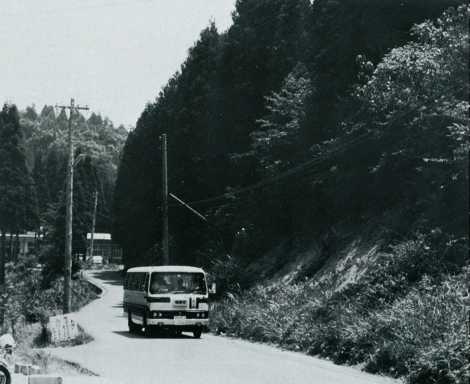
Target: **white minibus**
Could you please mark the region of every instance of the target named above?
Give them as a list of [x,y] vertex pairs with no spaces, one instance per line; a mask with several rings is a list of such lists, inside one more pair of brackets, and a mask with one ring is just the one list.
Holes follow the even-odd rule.
[[128,270],[124,281],[124,292],[123,309],[127,313],[129,332],[133,333],[143,329],[146,335],[150,335],[153,330],[170,330],[177,334],[184,332],[192,332],[195,338],[200,338],[202,332],[207,330],[209,319],[209,308],[208,297],[209,293],[215,293],[215,284],[209,292],[206,279],[206,273],[200,268],[184,266],[150,266],[132,268]]

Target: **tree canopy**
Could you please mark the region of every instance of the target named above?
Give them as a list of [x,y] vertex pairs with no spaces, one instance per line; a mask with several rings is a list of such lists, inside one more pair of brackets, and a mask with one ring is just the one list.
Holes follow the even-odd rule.
[[7,232],[15,234],[23,230],[36,228],[37,215],[35,201],[35,189],[26,164],[26,159],[24,145],[24,141],[20,124],[19,113],[16,106],[5,104],[0,112],[0,228],[1,233]]
[[126,266],[159,262],[161,183],[159,136],[166,132],[169,138],[170,191],[209,216],[210,227],[176,204],[170,204],[171,262],[210,265],[223,257],[224,250],[213,228],[217,228],[225,244],[237,243],[236,233],[243,227],[247,234],[242,247],[235,245],[241,266],[251,263],[284,240],[296,242],[311,238],[321,239],[326,255],[334,242],[338,226],[356,226],[372,217],[384,223],[390,234],[441,231],[448,240],[462,238],[466,218],[463,198],[467,184],[465,162],[467,127],[465,123],[467,84],[468,31],[464,27],[468,8],[446,8],[464,3],[454,0],[423,2],[419,0],[397,1],[316,1],[238,0],[228,32],[219,33],[212,24],[202,32],[181,68],[143,112],[134,131],[127,140],[118,174],[114,205],[113,236],[125,248]]

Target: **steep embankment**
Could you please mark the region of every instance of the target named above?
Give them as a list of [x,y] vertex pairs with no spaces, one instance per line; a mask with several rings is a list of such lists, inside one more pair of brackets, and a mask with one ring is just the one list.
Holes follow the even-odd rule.
[[360,364],[366,371],[383,373],[396,377],[406,376],[412,383],[426,383],[439,379],[451,383],[464,383],[468,376],[470,350],[466,339],[464,294],[470,274],[470,270],[457,268],[445,272],[438,268],[449,268],[432,236],[418,236],[413,239],[389,242],[382,229],[369,226],[357,227],[342,239],[337,238],[337,246],[327,258],[322,254],[325,250],[319,242],[313,241],[301,251],[282,252],[288,248],[287,241],[248,267],[253,282],[258,275],[257,285],[247,291],[231,292],[215,305],[215,314],[212,324],[214,330],[252,340],[274,343],[286,348],[324,357],[342,364]]

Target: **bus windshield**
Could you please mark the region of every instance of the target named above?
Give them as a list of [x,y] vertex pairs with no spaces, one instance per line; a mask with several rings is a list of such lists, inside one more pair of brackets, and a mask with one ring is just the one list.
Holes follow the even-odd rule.
[[151,274],[150,293],[153,294],[168,294],[189,293],[206,294],[206,287],[204,273],[166,272],[155,272]]

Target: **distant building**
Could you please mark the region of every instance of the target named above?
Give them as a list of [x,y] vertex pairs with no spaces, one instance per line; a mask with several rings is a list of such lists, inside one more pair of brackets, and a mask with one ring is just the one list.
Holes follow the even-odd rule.
[[87,233],[87,257],[98,256],[102,256],[104,264],[105,263],[122,264],[122,249],[116,244],[112,241],[111,234],[107,233],[94,233],[93,240],[93,255],[90,254],[91,246],[91,233]]
[[12,234],[12,236],[8,233],[6,233],[6,246],[8,249],[11,241],[11,245],[14,250],[18,249],[18,256],[25,256],[36,251],[38,248],[40,239],[42,239],[42,235],[39,235],[35,232],[25,232],[27,233],[18,234],[18,239],[16,234]]

